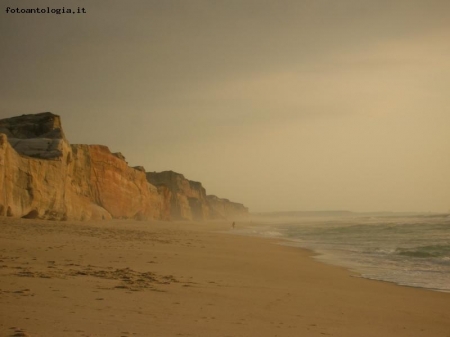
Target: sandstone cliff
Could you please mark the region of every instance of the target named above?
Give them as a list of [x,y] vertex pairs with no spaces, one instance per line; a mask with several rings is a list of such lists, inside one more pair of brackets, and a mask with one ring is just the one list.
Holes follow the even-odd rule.
[[143,166],[129,167],[122,153],[111,153],[106,146],[96,145],[70,145],[63,133],[60,117],[51,113],[32,114],[0,120],[0,215],[7,216],[62,220],[68,219],[79,220],[120,218],[135,219],[177,219],[202,220],[212,218],[224,218],[236,214],[245,214],[246,210],[242,205],[232,203],[225,199],[207,197],[206,192],[201,183],[189,181],[180,174],[170,171],[158,173],[145,173]]
[[209,213],[210,209],[206,199],[206,192],[201,183],[188,180],[181,174],[171,171],[158,172],[146,172],[147,179],[150,183],[158,187],[160,191],[166,193],[166,207],[172,219],[187,220],[204,220],[210,218]]
[[33,115],[26,115],[0,120],[0,134],[4,134],[8,137],[8,141],[17,152],[24,155],[32,157],[49,159],[52,158],[58,158],[62,156],[65,149],[68,145],[62,129],[60,117],[49,113],[41,113]]
[[166,193],[165,202],[168,209],[167,211],[173,219],[190,220],[223,219],[232,219],[242,217],[248,215],[248,209],[241,204],[232,202],[227,199],[223,199],[213,195],[206,195],[206,191],[200,182],[197,182],[186,179],[183,175],[172,171],[166,171],[162,172],[147,172],[147,179],[151,184],[155,185]]
[[122,218],[149,219],[165,219],[161,212],[162,200],[156,188],[147,182],[144,172],[129,167],[122,156],[112,154],[107,147],[98,145],[70,145],[64,137],[59,117],[50,113],[20,116],[0,121],[0,186],[3,192],[0,196],[0,215],[60,220],[67,219],[80,220]]
[[211,218],[222,219],[233,219],[248,216],[248,209],[243,204],[232,202],[228,199],[220,198],[214,195],[208,195],[207,199],[210,209]]

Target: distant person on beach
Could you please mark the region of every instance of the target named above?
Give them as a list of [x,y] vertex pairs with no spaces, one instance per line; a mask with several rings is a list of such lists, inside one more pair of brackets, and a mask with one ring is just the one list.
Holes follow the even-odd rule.
[[235,226],[235,222],[232,223],[232,227],[234,230]]

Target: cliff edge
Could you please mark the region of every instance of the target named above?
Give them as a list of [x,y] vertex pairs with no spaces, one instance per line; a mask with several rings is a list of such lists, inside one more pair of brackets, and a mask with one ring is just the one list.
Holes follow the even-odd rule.
[[30,115],[25,115],[0,120],[0,199],[0,215],[7,216],[59,220],[92,220],[117,218],[145,220],[152,219],[167,220],[171,219],[202,220],[225,217],[232,214],[224,211],[218,211],[220,202],[211,201],[201,183],[189,181],[183,175],[170,171],[158,173],[146,173],[143,167],[129,167],[121,153],[111,153],[108,147],[100,145],[71,145],[64,136],[60,117],[49,112]]

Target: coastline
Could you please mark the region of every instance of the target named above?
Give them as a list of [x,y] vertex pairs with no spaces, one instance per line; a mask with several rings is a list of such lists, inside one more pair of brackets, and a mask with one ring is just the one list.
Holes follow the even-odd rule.
[[314,252],[301,248],[278,244],[280,239],[261,240],[257,237],[216,233],[230,229],[230,222],[142,222],[126,221],[74,222],[57,222],[1,218],[0,251],[1,281],[0,336],[11,336],[19,332],[31,336],[301,336],[447,336],[450,329],[450,294],[418,288],[399,286],[389,282],[365,279],[342,267],[327,264],[313,258]]
[[[400,230],[397,231],[397,239],[385,240],[381,243],[382,238],[366,237],[359,235],[354,239],[355,234],[347,230],[347,241],[342,241],[342,237],[331,237],[326,233],[321,237],[321,231],[331,229],[331,227],[314,227],[320,230],[311,236],[312,227],[305,226],[304,233],[296,233],[296,226],[305,225],[301,223],[292,223],[290,229],[286,223],[251,223],[240,228],[236,234],[241,235],[272,239],[278,239],[282,245],[311,250],[313,258],[322,263],[334,266],[340,266],[357,276],[365,279],[391,283],[399,286],[416,288],[445,293],[450,293],[448,278],[450,270],[445,267],[446,251],[445,241],[446,233],[442,233],[442,237],[440,241],[429,239],[437,236],[436,227],[440,230],[442,223],[424,224],[417,223],[417,219],[413,218],[409,224],[404,222],[411,220],[407,217],[399,226]],[[342,228],[337,220],[334,224],[336,233],[345,228],[352,228],[352,223],[345,223]],[[392,230],[391,224],[378,223],[378,234],[387,229]],[[415,227],[419,226],[423,227],[419,230],[429,237],[421,237],[420,243],[411,240],[421,235]],[[407,259],[398,257],[403,255],[414,257]],[[352,242],[348,249],[346,242]],[[358,226],[362,225],[358,220]],[[409,232],[405,236],[403,232]],[[418,255],[422,259],[417,259]],[[442,256],[440,260],[436,259]],[[368,230],[373,228],[367,227]]]

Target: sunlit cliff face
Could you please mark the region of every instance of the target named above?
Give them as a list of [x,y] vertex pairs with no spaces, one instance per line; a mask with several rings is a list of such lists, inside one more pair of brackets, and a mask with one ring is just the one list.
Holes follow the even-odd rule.
[[[210,193],[242,202],[253,211],[345,209],[356,210],[447,211],[450,206],[450,135],[447,127],[450,123],[448,88],[450,84],[450,1],[225,1],[134,1],[130,3],[114,0],[107,4],[86,3],[86,14],[68,18],[61,15],[3,15],[0,21],[0,35],[1,61],[5,65],[0,86],[0,118],[42,111],[51,111],[63,117],[68,138],[74,143],[108,144],[112,150],[124,153],[131,165],[142,165],[149,171],[173,170],[204,184]],[[61,2],[49,0],[47,6],[61,7]],[[36,3],[21,2],[20,6],[30,6]]]

